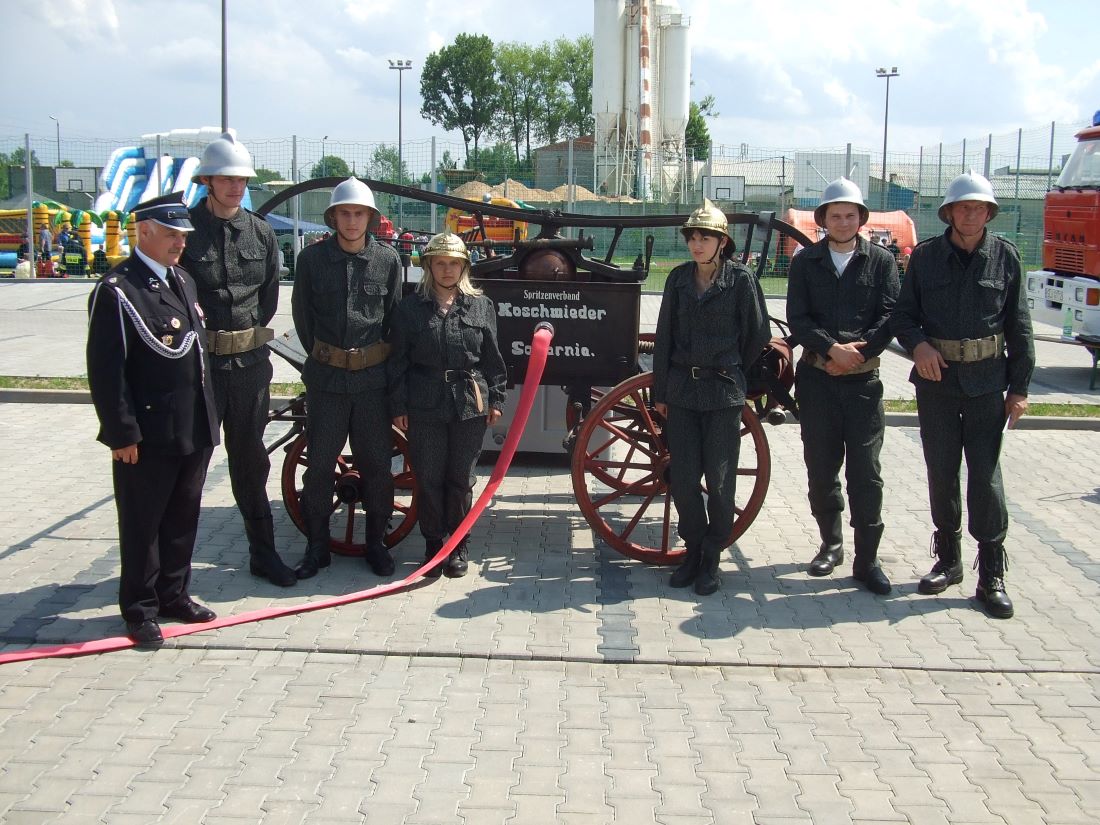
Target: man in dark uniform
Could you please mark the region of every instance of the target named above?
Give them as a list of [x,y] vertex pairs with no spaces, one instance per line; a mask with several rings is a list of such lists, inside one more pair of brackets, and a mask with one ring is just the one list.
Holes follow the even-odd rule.
[[366,561],[377,576],[391,576],[396,566],[383,540],[393,504],[393,480],[391,470],[392,435],[386,401],[386,365],[390,319],[401,294],[401,269],[397,253],[391,247],[375,240],[367,231],[378,214],[371,188],[352,176],[335,187],[323,219],[337,234],[302,251],[298,258],[292,298],[294,326],[308,356],[302,372],[307,391],[307,436],[310,461],[303,478],[301,505],[308,536],[307,552],[297,569],[299,578],[309,578],[330,564],[329,526],[333,497],[333,472],[345,442],[349,441],[355,464],[361,475],[361,486],[366,514]]
[[808,568],[811,576],[828,576],[844,559],[842,526],[844,503],[838,472],[845,463],[855,550],[853,577],[875,594],[890,593],[891,583],[876,561],[884,526],[881,517],[883,483],[879,458],[885,430],[882,384],[878,376],[879,356],[891,339],[888,318],[900,288],[895,262],[886,249],[859,236],[859,230],[870,217],[857,184],[842,177],[826,186],[821,202],[814,212],[815,222],[827,231],[826,237],[803,250],[791,263],[787,292],[786,316],[795,342],[804,348],[795,378],[811,510],[819,527],[821,546]]
[[85,277],[87,270],[87,255],[86,250],[77,233],[73,232],[66,241],[62,251],[66,277]]
[[960,471],[962,456],[966,457],[968,529],[978,544],[978,581],[975,596],[991,617],[1010,618],[1014,608],[1005,588],[1007,512],[999,464],[1003,430],[1014,425],[1028,407],[1027,395],[1035,359],[1031,325],[1018,252],[1012,244],[989,233],[986,226],[999,211],[990,181],[970,171],[955,178],[948,186],[938,216],[949,227],[943,235],[922,242],[913,251],[891,323],[895,335],[912,355],[915,364],[909,379],[915,384],[933,524],[932,552],[938,561],[917,586],[921,593],[934,594],[962,581]]
[[114,490],[118,514],[121,567],[119,603],[129,636],[141,645],[156,646],[163,642],[158,616],[193,623],[212,621],[216,614],[192,600],[188,588],[203,485],[212,448],[218,443],[218,430],[205,353],[202,314],[192,280],[177,266],[191,223],[178,192],[148,201],[134,209],[139,241],[134,253],[99,282],[90,297],[87,354],[89,386],[100,425],[98,439],[112,450]]
[[241,206],[249,177],[256,175],[247,149],[228,131],[207,146],[192,181],[206,185],[208,194],[189,211],[195,230],[189,237],[182,261],[198,285],[199,299],[207,318],[207,347],[213,365],[212,382],[219,420],[224,429],[226,453],[234,498],[243,517],[250,550],[249,572],[284,587],[297,583],[293,570],[283,563],[275,547],[273,521],[266,487],[271,464],[263,439],[270,403],[269,387],[273,372],[266,343],[274,337],[268,325],[276,313],[279,285],[279,252],[274,232],[266,221]]

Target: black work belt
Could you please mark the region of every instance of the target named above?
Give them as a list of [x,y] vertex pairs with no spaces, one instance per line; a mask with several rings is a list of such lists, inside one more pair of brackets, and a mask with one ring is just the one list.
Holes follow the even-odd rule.
[[315,340],[311,355],[317,361],[334,367],[351,371],[357,371],[380,364],[387,359],[390,352],[390,344],[383,342],[377,342],[364,348],[354,348],[345,350],[323,342]]
[[[822,356],[815,352],[803,348],[803,352],[800,360],[810,366],[826,371],[827,365],[830,359]],[[871,372],[879,368],[881,359],[877,356],[866,360],[853,369],[847,371],[842,375],[851,375]]]
[[456,383],[468,381],[474,396],[476,408],[479,413],[484,411],[484,403],[480,388],[477,382],[475,372],[463,369],[438,369],[422,365],[418,365],[414,368],[419,372],[438,378],[447,383]]
[[732,374],[726,369],[694,366],[688,366],[683,369],[686,369],[693,380],[722,380],[736,384],[736,380]]
[[956,340],[929,338],[929,342],[940,354],[947,361],[966,363],[982,361],[1002,356],[1004,349],[1004,337],[1002,332],[997,334],[978,339],[966,339]]
[[237,354],[253,350],[263,346],[274,338],[274,333],[272,329],[262,326],[258,326],[242,330],[206,330],[208,353],[215,355],[228,355]]

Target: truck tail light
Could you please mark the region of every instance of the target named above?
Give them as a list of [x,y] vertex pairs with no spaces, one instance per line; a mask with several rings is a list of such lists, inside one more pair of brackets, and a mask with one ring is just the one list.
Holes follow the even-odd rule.
[[1086,291],[1086,299],[1085,304],[1088,306],[1100,306],[1100,288],[1088,288]]

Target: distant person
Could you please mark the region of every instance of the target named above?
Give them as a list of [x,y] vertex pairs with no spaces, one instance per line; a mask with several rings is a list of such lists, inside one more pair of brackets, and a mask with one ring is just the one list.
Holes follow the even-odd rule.
[[[425,562],[435,556],[471,510],[475,468],[482,449],[486,429],[501,418],[508,374],[498,346],[496,312],[493,302],[470,282],[470,259],[465,245],[457,235],[445,233],[434,236],[420,254],[424,275],[416,290],[399,304],[392,323],[392,354],[388,364],[389,406],[394,425],[407,432],[410,460],[419,486],[418,523],[425,542]],[[428,576],[464,577],[469,567],[466,537],[453,549],[444,565],[435,567]]]
[[284,266],[287,270],[286,278],[292,281],[294,276],[295,258],[293,248],[291,243],[288,241],[283,244],[282,249]]
[[1013,427],[1028,408],[1028,390],[1035,364],[1032,328],[1018,251],[1011,243],[989,232],[986,225],[996,217],[999,208],[990,181],[971,171],[951,180],[937,215],[948,226],[944,234],[921,242],[913,251],[892,318],[892,330],[915,362],[909,379],[915,384],[921,438],[927,469],[931,515],[935,528],[931,548],[937,562],[918,584],[918,592],[934,595],[963,580],[961,545],[962,514],[960,466],[966,460],[968,528],[978,546],[978,579],[975,596],[990,616],[1009,619],[1015,611],[1005,586],[1008,516],[999,462],[1004,429]]
[[21,255],[17,255],[17,263],[11,276],[16,279],[31,279],[34,277],[32,268],[29,260],[25,257]]
[[88,260],[85,248],[78,235],[71,234],[62,249],[66,277],[76,277],[81,278],[86,277]]
[[329,519],[333,511],[333,474],[345,443],[350,443],[355,468],[359,472],[365,517],[365,561],[377,576],[392,576],[396,564],[384,541],[393,506],[392,433],[385,395],[391,316],[401,296],[401,267],[395,250],[370,236],[368,229],[379,215],[371,188],[353,176],[335,186],[323,220],[337,231],[329,240],[310,246],[299,255],[292,296],[293,322],[303,348],[308,355],[301,374],[306,387],[306,433],[309,458],[300,499],[308,546],[296,573],[306,580],[331,564]]
[[[753,274],[733,260],[734,245],[725,215],[707,198],[680,228],[692,260],[673,269],[667,278],[657,325],[653,367],[652,401],[658,414],[665,418],[664,432],[669,452],[670,491],[679,515],[678,535],[685,541],[686,555],[670,579],[670,587],[693,586],[698,595],[710,595],[721,588],[719,573],[720,554],[728,545],[735,518],[735,496],[742,413],[746,398],[746,372],[760,356],[771,335],[762,289]],[[703,482],[708,490],[704,500]]]
[[844,177],[827,184],[814,214],[815,222],[827,231],[825,238],[806,248],[792,263],[787,284],[786,312],[793,342],[803,348],[796,375],[799,418],[808,483],[809,504],[822,540],[807,569],[811,576],[828,576],[844,560],[843,517],[845,502],[838,472],[845,465],[847,495],[854,542],[853,578],[873,593],[883,596],[891,591],[891,583],[877,560],[884,527],[881,516],[883,492],[880,457],[885,431],[883,386],[878,373],[879,356],[891,340],[889,317],[900,287],[893,257],[858,234],[870,216],[858,185]]
[[92,268],[91,266],[92,273],[100,276],[104,274],[111,268],[110,263],[102,245],[100,245],[95,251],[93,255]]
[[226,454],[234,499],[243,521],[248,544],[250,573],[283,588],[298,582],[293,570],[283,562],[275,546],[273,518],[267,488],[271,462],[263,439],[270,406],[269,387],[273,373],[267,342],[275,337],[270,325],[277,309],[280,276],[277,240],[268,222],[242,206],[248,180],[256,175],[248,149],[228,131],[205,147],[191,182],[205,184],[208,193],[188,212],[195,231],[188,237],[183,262],[196,281],[207,328],[206,344],[212,363],[211,379],[220,426],[224,429]]
[[39,248],[40,253],[43,258],[50,258],[52,254],[52,246],[53,244],[51,232],[47,223],[43,223],[40,227],[38,232]]
[[408,268],[411,264],[411,256],[413,249],[413,242],[414,236],[407,228],[400,233],[399,252],[402,266]]
[[139,241],[131,256],[100,280],[90,295],[87,352],[88,385],[99,422],[98,440],[110,448],[121,561],[119,604],[129,637],[141,646],[155,647],[163,644],[160,617],[200,624],[217,618],[212,610],[195,602],[190,596],[191,564],[199,517],[202,490],[212,449],[218,442],[218,427],[202,339],[204,331],[194,283],[178,264],[191,223],[179,192],[141,203],[133,211]]
[[30,255],[30,245],[27,233],[23,232],[20,237],[20,242],[17,249],[17,257],[25,258],[29,259]]

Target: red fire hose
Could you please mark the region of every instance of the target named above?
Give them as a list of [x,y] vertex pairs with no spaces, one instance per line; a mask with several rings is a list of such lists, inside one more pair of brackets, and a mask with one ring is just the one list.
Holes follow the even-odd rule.
[[[443,563],[472,527],[492,498],[506,474],[526,425],[545,366],[554,332],[551,324],[542,321],[536,328],[532,340],[532,350],[517,411],[489,481],[469,513],[440,551],[431,559],[401,580],[345,595],[330,597],[294,606],[267,608],[221,618],[200,625],[172,625],[161,628],[165,638],[174,638],[200,632],[335,607],[376,598],[406,589],[422,577],[429,570]],[[84,642],[40,647],[0,654],[0,665],[47,658],[69,657],[108,652],[134,647],[135,643],[128,637],[122,636]]]

